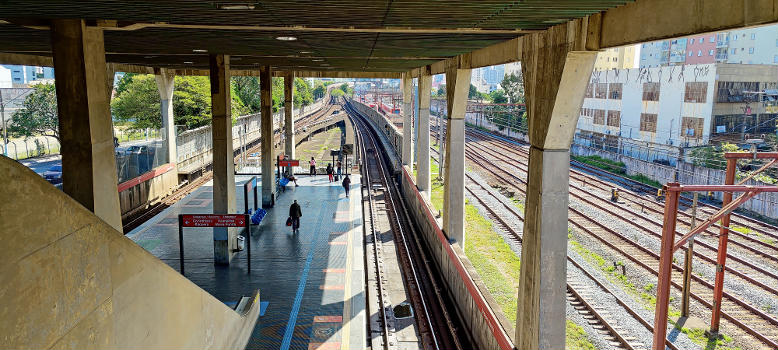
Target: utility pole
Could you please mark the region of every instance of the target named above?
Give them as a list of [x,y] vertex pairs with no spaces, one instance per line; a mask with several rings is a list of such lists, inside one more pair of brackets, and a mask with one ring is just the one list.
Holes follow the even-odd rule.
[[[684,274],[683,279],[682,299],[681,316],[684,317],[689,317],[690,291],[690,287],[692,271],[692,262],[693,254],[694,236],[688,240],[688,247],[685,254]],[[696,225],[696,215],[698,200],[698,193],[694,191],[690,226],[690,231],[694,229]]]

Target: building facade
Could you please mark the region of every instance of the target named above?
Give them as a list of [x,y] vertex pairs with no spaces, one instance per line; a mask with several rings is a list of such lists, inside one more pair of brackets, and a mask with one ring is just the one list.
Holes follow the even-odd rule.
[[639,68],[652,68],[662,66],[685,64],[728,63],[737,64],[778,64],[778,25],[768,25],[715,33],[703,34],[676,39],[641,44],[640,63]]
[[594,69],[598,71],[616,69],[624,69],[635,68],[634,63],[635,58],[638,48],[637,44],[628,46],[606,49],[599,52],[595,64]]
[[681,148],[707,145],[711,140],[745,132],[753,134],[765,132],[775,132],[777,114],[763,103],[755,100],[760,98],[750,92],[775,89],[778,82],[778,66],[763,65],[701,64],[595,72],[592,76],[581,110],[575,142],[580,145],[595,147],[651,161],[659,159],[673,164]]
[[40,80],[54,80],[54,71],[52,67],[39,67],[33,66],[11,65],[5,65],[4,67],[11,70],[12,84],[16,87],[24,86]]

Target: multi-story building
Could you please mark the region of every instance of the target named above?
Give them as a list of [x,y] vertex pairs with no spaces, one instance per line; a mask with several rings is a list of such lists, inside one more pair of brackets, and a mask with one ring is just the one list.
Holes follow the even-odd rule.
[[12,86],[12,77],[11,70],[2,66],[0,66],[0,88],[11,88]]
[[778,64],[778,25],[754,27],[723,32],[705,34],[670,40],[641,44],[640,68],[649,68],[661,66],[683,64],[700,64],[717,62],[739,64]]
[[598,71],[616,69],[623,69],[634,68],[634,59],[638,48],[637,44],[628,46],[606,49],[599,52],[595,64],[594,69]]
[[707,34],[687,38],[687,43],[685,51],[686,55],[685,62],[687,64],[699,64],[716,63],[716,51],[717,45],[716,38],[716,34]]
[[54,72],[53,68],[49,67],[24,66],[18,65],[5,65],[4,67],[11,70],[12,80],[14,86],[23,86],[37,80],[50,80],[54,79]]
[[774,90],[778,85],[778,65],[702,64],[595,72],[591,78],[582,107],[576,137],[576,144],[598,147],[646,160],[665,159],[673,163],[680,148],[706,145],[714,137],[743,132],[753,134],[774,132],[778,118],[778,111],[768,109],[765,104],[759,102],[759,91]]

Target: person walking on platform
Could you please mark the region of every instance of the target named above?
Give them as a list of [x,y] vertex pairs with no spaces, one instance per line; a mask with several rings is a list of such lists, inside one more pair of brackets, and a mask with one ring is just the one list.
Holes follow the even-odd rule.
[[291,222],[293,233],[299,233],[300,222],[300,218],[302,215],[301,208],[296,199],[294,202],[289,209],[289,218]]
[[340,160],[339,159],[336,163],[336,169],[338,177],[340,177],[342,174],[342,164]]
[[349,192],[351,181],[347,173],[342,182],[342,186],[344,187],[346,197],[348,198],[349,196]]
[[334,181],[333,176],[333,168],[331,164],[332,163],[328,163],[326,170],[327,176],[328,174],[329,182],[331,183]]
[[310,162],[309,160],[310,168],[310,174],[311,176],[315,176],[316,174],[316,162],[312,156]]

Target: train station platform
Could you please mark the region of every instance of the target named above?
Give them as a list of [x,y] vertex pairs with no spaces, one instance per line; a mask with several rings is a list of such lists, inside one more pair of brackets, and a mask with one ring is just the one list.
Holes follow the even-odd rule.
[[[299,188],[292,183],[278,195],[275,207],[270,209],[260,224],[252,227],[251,242],[251,272],[247,271],[247,251],[243,250],[236,255],[229,266],[218,266],[213,264],[213,228],[188,228],[184,230],[185,270],[187,278],[228,305],[235,303],[239,297],[259,288],[262,295],[260,317],[246,349],[362,349],[366,347],[365,320],[364,262],[360,177],[352,174],[350,198],[346,198],[340,182],[329,183],[326,175],[310,177],[304,175],[298,180]],[[178,214],[212,213],[212,185],[210,181],[126,236],[179,272]],[[295,199],[301,205],[303,214],[299,233],[295,234],[285,225],[290,205]],[[237,210],[242,213],[244,208],[243,185],[251,177],[237,175]]]

